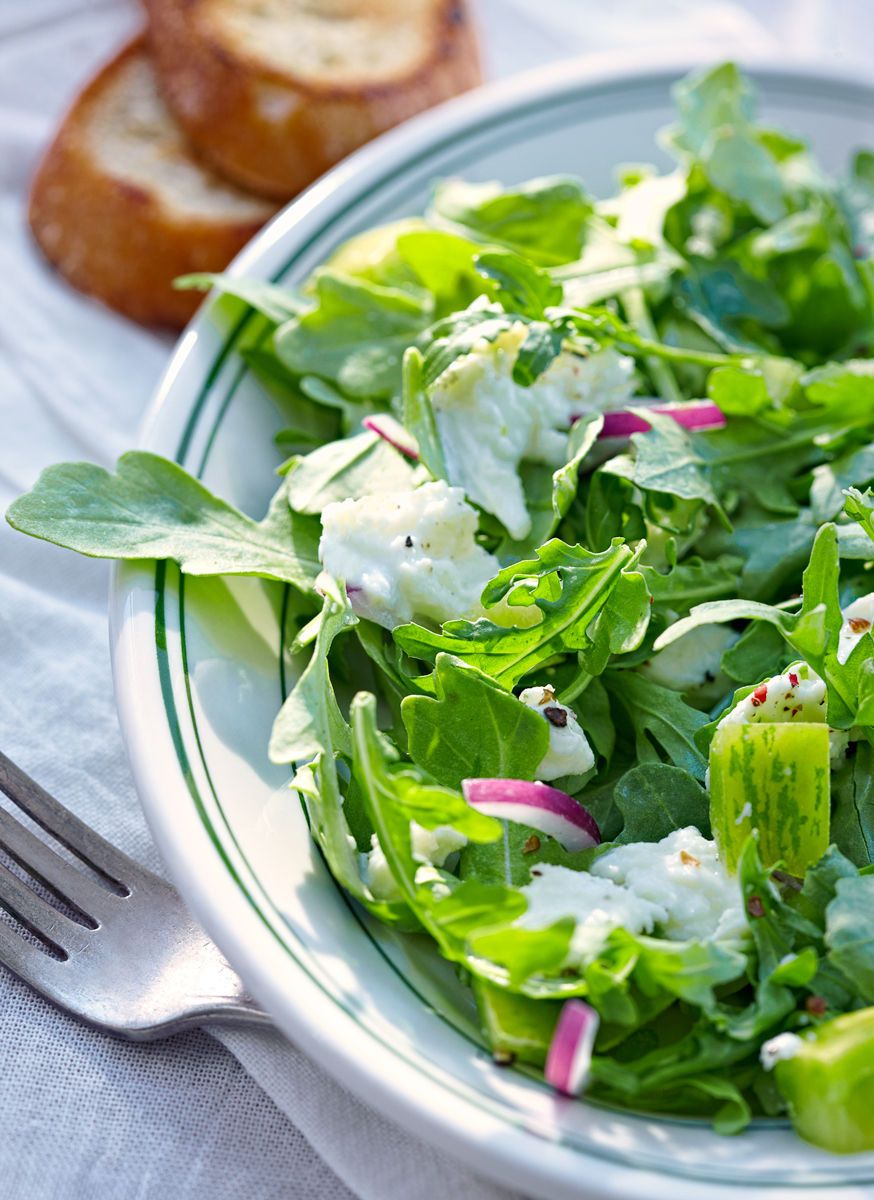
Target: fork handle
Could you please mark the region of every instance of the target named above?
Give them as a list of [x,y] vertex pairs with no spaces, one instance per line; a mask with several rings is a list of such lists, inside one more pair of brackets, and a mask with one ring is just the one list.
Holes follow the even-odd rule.
[[129,1018],[99,1023],[101,1027],[128,1039],[141,1041],[162,1039],[183,1031],[208,1025],[243,1026],[269,1026],[272,1020],[247,991],[241,979],[207,935],[189,917],[188,936],[177,937],[173,958],[153,980],[154,986],[138,997],[136,1008]]

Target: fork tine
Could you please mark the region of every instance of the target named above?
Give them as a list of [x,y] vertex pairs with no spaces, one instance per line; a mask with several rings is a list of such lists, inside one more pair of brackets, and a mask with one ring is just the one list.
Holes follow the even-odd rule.
[[61,980],[60,973],[68,967],[66,962],[50,957],[39,948],[28,942],[14,929],[7,924],[0,922],[0,961],[28,984],[52,998]]
[[7,868],[0,863],[0,904],[5,908],[25,927],[49,944],[65,958],[71,950],[80,948],[89,931],[57,910],[45,899],[38,895]]
[[41,883],[95,925],[103,913],[108,896],[107,890],[77,867],[64,859],[20,822],[6,809],[0,807],[0,845],[20,866],[39,879]]
[[78,819],[0,751],[0,789],[21,809],[55,839],[77,855],[97,872],[125,893],[130,892],[124,880],[138,870],[133,861]]

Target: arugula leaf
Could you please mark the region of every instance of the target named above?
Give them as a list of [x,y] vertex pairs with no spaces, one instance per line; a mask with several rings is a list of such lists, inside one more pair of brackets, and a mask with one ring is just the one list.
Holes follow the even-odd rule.
[[774,881],[774,867],[764,867],[758,851],[756,840],[752,835],[747,841],[741,854],[738,869],[748,926],[756,946],[759,982],[766,984],[790,955],[821,940],[822,929],[802,913],[787,903]]
[[525,339],[519,350],[513,366],[512,377],[515,383],[524,387],[530,387],[541,375],[545,373],[562,351],[569,329],[564,323],[540,320],[530,320]]
[[487,608],[507,598],[510,606],[539,609],[542,616],[537,625],[505,627],[483,618],[476,621],[459,620],[446,623],[439,633],[414,624],[400,626],[392,632],[397,644],[410,656],[432,662],[443,650],[473,665],[508,688],[513,686],[524,676],[557,653],[583,649],[591,643],[586,630],[609,597],[622,571],[633,566],[641,550],[635,552],[617,541],[606,551],[592,554],[580,546],[569,546],[555,538],[537,550],[534,558],[508,566],[486,586],[482,599]]
[[874,542],[874,496],[870,491],[864,495],[856,488],[852,487],[847,489],[845,506],[847,514],[852,518],[857,521],[869,538]]
[[306,456],[293,458],[286,466],[288,503],[295,512],[306,514],[319,514],[332,502],[373,494],[408,491],[414,486],[414,469],[405,458],[381,437],[370,431],[352,437],[324,444]]
[[401,711],[408,737],[409,753],[415,762],[441,783],[458,788],[464,778],[490,777],[534,779],[537,767],[547,752],[549,741],[548,725],[537,713],[476,668],[448,654],[438,654],[434,676],[436,697],[409,696],[402,702]]
[[685,613],[690,607],[718,597],[734,594],[738,591],[742,561],[739,557],[727,554],[708,559],[695,556],[674,564],[668,571],[661,571],[642,563],[640,568],[657,611],[676,614]]
[[292,452],[298,447],[306,448],[334,440],[343,432],[357,425],[370,409],[362,401],[349,401],[324,381],[312,376],[298,377],[280,362],[272,348],[255,346],[242,348],[240,354],[250,372],[277,403],[284,417],[290,424],[274,436],[276,443]]
[[[586,681],[582,697],[576,708],[579,722],[592,746],[608,763],[612,757],[615,745],[616,733],[612,717],[608,695],[600,679],[596,678]],[[569,695],[563,691],[559,699],[566,704],[576,699],[576,695]]]
[[351,739],[348,726],[339,709],[329,675],[328,656],[335,639],[359,623],[345,594],[333,580],[323,574],[320,581],[320,588],[324,596],[322,610],[317,620],[315,641],[309,663],[299,677],[275,720],[270,740],[269,753],[272,762],[302,764],[321,752],[351,755]]
[[[398,762],[396,753],[377,729],[374,696],[360,692],[352,702],[351,713],[354,747],[354,770],[361,786],[366,808],[392,873],[413,912],[436,941],[443,955],[500,986],[524,984],[528,975],[554,963],[555,947],[548,935],[543,941],[543,952],[538,951],[536,931],[523,931],[509,926],[525,909],[525,898],[515,889],[468,879],[460,883],[444,872],[422,878],[412,851],[410,821],[454,825],[472,841],[491,842],[501,835],[501,823],[472,810],[458,793],[427,783],[414,767]],[[480,954],[470,955],[468,945],[481,929],[485,932],[500,929],[508,945],[508,953],[502,953],[503,938],[480,949]],[[501,961],[492,955],[501,952]],[[522,932],[533,936],[517,937]]]
[[502,886],[471,878],[457,885],[432,908],[430,915],[436,927],[449,938],[463,940],[466,936],[492,924],[496,911],[500,911],[502,918],[509,921],[525,912],[526,903],[522,895]]
[[749,371],[733,366],[724,366],[716,369],[710,373],[707,384],[707,396],[727,415],[753,416],[770,407],[771,399],[763,372],[759,370]]
[[478,297],[491,292],[489,284],[475,267],[475,260],[481,249],[480,245],[470,240],[442,230],[422,229],[402,234],[397,240],[396,249],[401,259],[410,266],[419,283],[432,294],[435,317],[439,318],[465,308]]
[[715,263],[690,257],[686,273],[675,280],[675,303],[679,311],[684,314],[718,345],[729,352],[762,349],[763,341],[761,330],[779,329],[788,320],[788,309],[772,288],[746,273],[739,263],[731,260],[722,260]]
[[615,801],[624,819],[622,831],[614,840],[621,844],[659,841],[675,830],[694,825],[706,837],[710,837],[709,800],[706,792],[687,771],[664,763],[649,762],[640,764],[624,774],[615,786]]
[[836,886],[836,895],[826,909],[826,941],[829,947],[829,959],[851,983],[855,995],[868,1004],[874,1004],[874,931],[871,924],[871,914],[874,903],[874,875],[838,879]]
[[504,192],[498,183],[471,184],[455,181],[444,183],[438,188],[433,201],[434,212],[438,218],[470,232],[475,238],[507,246],[536,264],[549,265],[573,261],[579,257],[584,239],[586,225],[593,211],[592,204],[578,180],[569,177],[555,176],[531,181]]
[[845,489],[853,485],[865,486],[874,479],[874,444],[868,444],[858,449],[854,449],[828,463],[822,464],[814,469],[810,492],[810,504],[812,517],[820,524],[838,517],[846,503]]
[[674,941],[638,936],[636,940],[639,955],[635,975],[636,981],[645,993],[660,988],[677,998],[698,1006],[706,1011],[715,1007],[714,987],[736,980],[746,967],[746,955],[733,947],[715,942],[706,943]]
[[672,763],[696,779],[703,780],[707,765],[697,746],[695,734],[707,724],[707,716],[685,703],[677,692],[661,686],[632,671],[611,670],[602,677],[607,690],[621,705],[629,719],[634,738],[636,756],[642,764],[652,764],[660,761],[656,747],[660,747]]
[[299,768],[292,784],[304,799],[311,833],[323,852],[332,874],[345,889],[383,921],[413,929],[417,923],[407,904],[375,900],[362,878],[356,846],[351,836],[340,788],[335,758],[338,753],[349,755],[352,749],[350,730],[339,709],[329,674],[328,655],[336,638],[355,625],[357,619],[351,610],[346,597],[332,580],[324,578],[324,606],[319,618],[311,660],[301,675],[275,721],[270,743],[270,756],[273,762],[298,764]]
[[736,642],[723,653],[721,663],[722,671],[732,679],[741,683],[754,678],[767,677],[781,673],[793,656],[778,630],[765,623],[750,623]]
[[739,203],[747,205],[764,224],[770,224],[779,220],[787,212],[781,176],[773,157],[761,143],[743,130],[722,129],[712,134],[706,158],[707,171],[713,186]]
[[495,298],[507,312],[520,314],[535,319],[545,318],[547,307],[558,305],[562,302],[563,289],[560,283],[555,283],[547,272],[511,251],[489,251],[478,255],[476,259],[477,270],[497,285]]
[[831,363],[807,373],[802,380],[806,397],[814,403],[832,409],[837,414],[863,406],[870,413],[874,400],[874,363],[866,359],[839,363]]
[[502,561],[526,557],[555,534],[568,514],[577,494],[584,463],[596,442],[605,418],[600,414],[588,414],[575,422],[568,437],[567,463],[553,471],[543,464],[522,462],[520,472],[526,498],[526,504],[532,524],[531,532],[524,539],[518,540],[505,537],[494,551]]
[[256,522],[217,497],[174,462],[144,451],[131,451],[119,458],[115,474],[88,463],[63,464],[45,469],[31,492],[14,501],[5,516],[14,529],[92,557],[124,559],[171,559],[190,575],[254,575],[286,582],[309,592],[320,569],[318,558],[319,524],[313,519],[290,512],[283,485],[275,495],[264,521]]
[[576,870],[587,870],[591,862],[592,850],[568,852],[554,839],[519,822],[501,821],[502,833],[500,839],[487,844],[470,844],[463,849],[460,856],[459,872],[463,879],[475,879],[491,884],[500,884],[510,887],[522,887],[531,882],[531,870],[544,863]]
[[591,645],[580,650],[578,654],[579,665],[591,676],[601,675],[613,655],[623,655],[639,648],[643,641],[650,623],[652,598],[643,575],[637,571],[625,570],[621,574],[600,612],[588,630],[588,635]]
[[414,437],[419,449],[420,460],[435,478],[446,478],[447,470],[441,441],[429,395],[425,384],[423,356],[417,348],[411,346],[405,353],[402,366],[402,389],[403,423],[408,432]]
[[518,927],[472,931],[468,938],[471,953],[507,968],[510,987],[518,986],[536,975],[558,973],[567,957],[575,925],[573,918],[563,918],[550,926],[535,930]]
[[299,314],[305,307],[305,303],[288,290],[269,282],[238,277],[220,273],[194,273],[175,278],[173,282],[174,290],[216,291],[239,299],[277,325]]
[[806,872],[801,893],[795,898],[795,906],[820,929],[825,930],[827,907],[837,894],[837,883],[843,878],[855,878],[860,873],[848,858],[844,856],[836,846],[830,846],[819,862]]
[[755,98],[750,82],[739,70],[735,64],[729,63],[692,72],[673,87],[673,96],[678,116],[677,124],[669,128],[663,135],[671,146],[693,155],[701,154],[714,129],[750,123],[755,115]]
[[494,342],[502,333],[509,331],[520,318],[511,315],[496,307],[482,307],[474,306],[436,322],[428,329],[423,362],[422,379],[425,386],[429,388],[456,359],[471,352],[480,341]]
[[673,495],[686,500],[700,500],[712,506],[726,525],[728,522],[707,473],[705,460],[697,454],[691,437],[678,423],[667,416],[644,409],[631,409],[650,423],[651,429],[646,432],[633,434],[631,440],[635,450],[635,458],[632,476],[633,482],[642,489]]
[[318,376],[337,384],[347,395],[354,397],[389,397],[399,393],[401,361],[405,350],[429,323],[432,315],[430,303],[403,290],[375,285],[364,280],[323,270],[315,277],[315,305],[306,312],[280,326],[274,336],[274,346],[280,361],[296,374]]
[[843,854],[858,867],[865,867],[874,862],[874,751],[869,743],[862,741],[856,744],[855,753],[832,775],[831,788],[833,807],[831,822],[831,837]]

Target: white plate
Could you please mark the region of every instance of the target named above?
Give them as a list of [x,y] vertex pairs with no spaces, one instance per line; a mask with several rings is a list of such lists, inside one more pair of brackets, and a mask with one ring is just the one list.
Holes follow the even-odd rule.
[[[119,568],[111,602],[116,689],[122,725],[139,793],[169,869],[189,904],[286,1033],[345,1084],[401,1124],[465,1160],[478,1172],[539,1197],[639,1197],[692,1200],[740,1195],[758,1187],[774,1198],[839,1190],[842,1197],[872,1196],[874,1154],[838,1159],[803,1144],[785,1124],[760,1122],[738,1139],[719,1138],[702,1122],[650,1118],[556,1098],[535,1076],[496,1067],[483,1051],[471,1003],[421,939],[394,936],[367,920],[339,891],[311,844],[297,798],[287,790],[287,774],[266,761],[267,735],[289,680],[281,633],[285,589],[252,580],[180,580],[173,566]],[[618,162],[663,160],[653,136],[671,117],[669,86],[689,64],[629,66],[589,61],[533,74],[456,101],[386,136],[337,168],[281,214],[242,254],[232,269],[239,275],[298,282],[350,234],[398,216],[421,211],[434,179],[453,174],[512,182],[551,172],[579,173],[595,193],[608,193]],[[258,325],[250,319],[227,329],[211,301],[183,336],[151,410],[140,445],[178,460],[223,496],[257,517],[264,512],[279,457],[270,439],[284,422],[276,406],[248,375],[236,350]],[[828,168],[840,172],[854,148],[874,144],[874,85],[803,67],[755,66],[766,118],[809,137]]]

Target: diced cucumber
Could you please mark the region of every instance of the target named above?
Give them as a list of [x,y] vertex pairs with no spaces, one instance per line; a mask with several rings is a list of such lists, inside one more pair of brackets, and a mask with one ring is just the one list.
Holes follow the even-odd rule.
[[791,1117],[799,1134],[810,1142],[834,1153],[855,1153],[874,1150],[874,1008],[868,1008],[829,1020],[801,1038],[793,1057],[777,1062],[775,1069],[776,1082],[789,1107]]
[[562,1005],[559,1001],[534,1000],[492,985],[481,979],[475,979],[473,985],[483,1031],[494,1054],[543,1067]]
[[760,857],[767,866],[782,860],[787,871],[799,876],[822,856],[829,844],[830,790],[828,726],[823,723],[723,724],[715,733],[710,749],[710,792],[711,824],[721,857],[730,870],[735,870],[743,847],[750,834],[757,833]]

